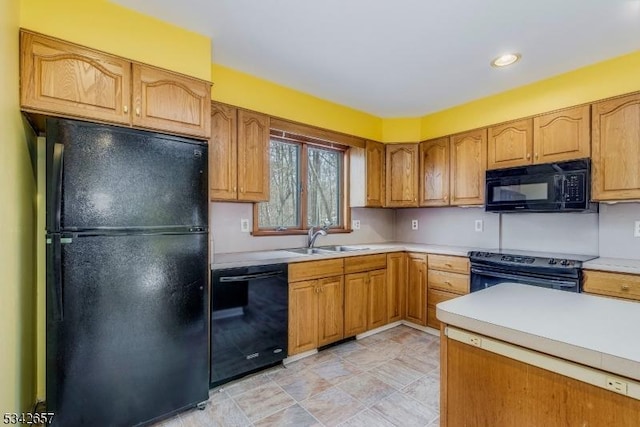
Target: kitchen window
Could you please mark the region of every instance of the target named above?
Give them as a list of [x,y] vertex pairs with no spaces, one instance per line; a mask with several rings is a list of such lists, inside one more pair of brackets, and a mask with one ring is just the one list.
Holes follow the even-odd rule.
[[270,198],[268,202],[258,203],[254,205],[254,235],[304,234],[312,226],[328,226],[330,232],[346,232],[347,216],[347,209],[345,181],[346,160],[347,154],[346,147],[336,144],[272,129],[270,141]]

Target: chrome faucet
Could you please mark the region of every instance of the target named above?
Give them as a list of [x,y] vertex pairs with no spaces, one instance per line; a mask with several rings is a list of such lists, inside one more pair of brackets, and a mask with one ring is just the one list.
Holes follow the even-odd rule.
[[318,229],[318,230],[314,232],[314,226],[311,226],[308,232],[308,248],[313,248],[315,241],[319,235],[326,236],[327,234],[327,226],[322,227]]

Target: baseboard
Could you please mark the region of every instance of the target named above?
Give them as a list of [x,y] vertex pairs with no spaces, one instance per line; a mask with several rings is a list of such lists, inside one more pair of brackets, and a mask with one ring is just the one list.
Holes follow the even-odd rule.
[[440,331],[431,327],[419,325],[402,319],[401,323],[406,326],[425,332],[438,337],[440,336]]
[[403,321],[395,321],[397,322],[390,323],[382,326],[365,332],[361,334],[356,335],[356,340],[359,340],[393,328],[401,325]]
[[311,350],[291,356],[285,358],[282,362],[285,366],[290,363],[300,360],[309,356],[311,356],[318,353],[318,348]]

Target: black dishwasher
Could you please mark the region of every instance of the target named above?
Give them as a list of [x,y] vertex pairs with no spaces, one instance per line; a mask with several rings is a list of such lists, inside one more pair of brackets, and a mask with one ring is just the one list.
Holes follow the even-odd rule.
[[263,368],[277,364],[287,356],[288,304],[288,287],[287,264],[266,265],[214,270],[212,271],[211,300],[211,355],[210,386],[214,387]]

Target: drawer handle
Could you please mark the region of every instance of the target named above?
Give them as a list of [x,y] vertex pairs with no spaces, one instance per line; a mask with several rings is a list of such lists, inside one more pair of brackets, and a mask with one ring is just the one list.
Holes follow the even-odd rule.
[[450,268],[454,266],[453,265],[449,263],[445,263],[445,266],[450,267]]
[[630,289],[629,285],[625,284],[623,284],[622,286],[621,284],[621,289],[624,291],[628,291]]
[[450,286],[452,286],[451,282],[449,281],[445,281],[444,283]]

